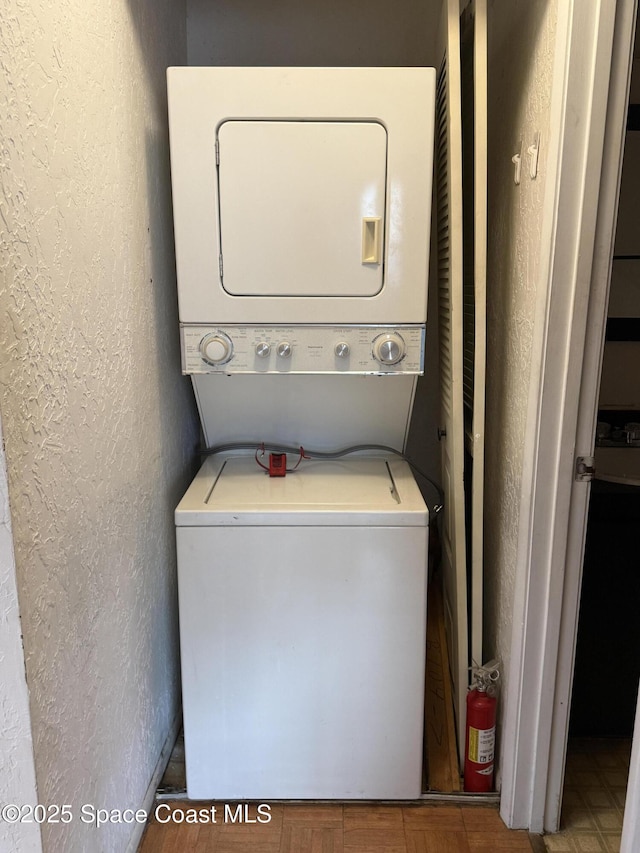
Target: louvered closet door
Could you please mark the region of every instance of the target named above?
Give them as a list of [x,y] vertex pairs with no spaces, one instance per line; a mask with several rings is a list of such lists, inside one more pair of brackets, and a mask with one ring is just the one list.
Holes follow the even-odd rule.
[[464,748],[465,713],[468,672],[467,582],[465,548],[463,377],[463,255],[462,232],[462,152],[459,0],[444,0],[439,37],[440,53],[437,87],[437,181],[439,324],[441,389],[442,474],[445,499],[442,542],[443,586],[445,616],[458,740],[459,755]]
[[483,602],[483,511],[486,332],[487,160],[487,27],[486,0],[472,0],[461,18],[461,56],[463,135],[463,184],[465,188],[463,228],[464,282],[464,308],[463,409],[464,413],[466,506],[470,647],[471,660],[482,664]]

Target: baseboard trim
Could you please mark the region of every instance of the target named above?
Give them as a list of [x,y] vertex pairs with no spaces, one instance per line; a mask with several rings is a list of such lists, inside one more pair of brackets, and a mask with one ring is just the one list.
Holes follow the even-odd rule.
[[[156,792],[168,763],[182,723],[182,709],[180,709],[171,725],[160,754],[140,808],[150,814],[156,802]],[[135,853],[138,849],[147,824],[139,824],[135,823],[133,832],[126,849],[126,853]]]

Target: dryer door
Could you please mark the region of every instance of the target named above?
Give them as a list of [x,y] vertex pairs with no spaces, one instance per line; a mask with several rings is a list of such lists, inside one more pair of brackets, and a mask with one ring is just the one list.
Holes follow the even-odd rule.
[[222,283],[225,291],[233,296],[308,297],[375,296],[383,287],[386,194],[387,131],[379,122],[315,121],[230,120],[222,122],[217,135],[220,233]]

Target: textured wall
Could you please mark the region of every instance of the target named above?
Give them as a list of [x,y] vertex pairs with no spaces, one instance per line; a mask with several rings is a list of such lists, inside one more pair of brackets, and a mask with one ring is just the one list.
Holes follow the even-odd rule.
[[[33,804],[37,802],[33,747],[18,605],[5,458],[0,427],[0,804]],[[0,821],[0,850],[36,853],[41,850],[40,830],[37,824],[23,826]]]
[[[549,118],[553,75],[557,0],[537,4],[526,0],[493,0],[489,5],[489,132],[488,179],[489,183],[488,292],[488,330],[485,510],[486,524],[485,555],[485,657],[500,655],[508,669],[518,545],[523,459],[539,277],[545,273],[540,256],[546,177],[546,147],[549,137]],[[537,179],[531,181],[526,148],[533,143],[536,130],[542,135]],[[521,185],[515,186],[512,156],[523,148]]]
[[[58,0],[5,0],[0,34],[3,159],[0,229],[0,404],[4,421],[12,519],[40,802],[124,808],[140,805],[179,703],[173,507],[184,485],[197,432],[188,383],[180,375],[170,199],[164,72],[166,65],[186,62],[185,7],[175,0]],[[43,826],[45,851],[125,850],[132,828],[112,824],[97,833],[76,819],[72,824]]]

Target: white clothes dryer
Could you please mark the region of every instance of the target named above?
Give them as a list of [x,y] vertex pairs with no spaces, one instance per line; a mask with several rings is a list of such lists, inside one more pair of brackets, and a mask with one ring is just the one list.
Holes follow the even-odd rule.
[[407,463],[395,457],[358,456],[332,461],[304,461],[296,471],[282,478],[269,477],[250,456],[209,457],[176,510],[184,719],[188,797],[195,799],[415,799],[422,791],[428,512]]
[[[195,334],[199,324],[336,324],[424,324],[426,320],[435,110],[435,69],[423,67],[350,68],[178,67],[168,69],[169,127],[180,322]],[[223,349],[203,346],[205,359],[212,367],[228,362]]]

